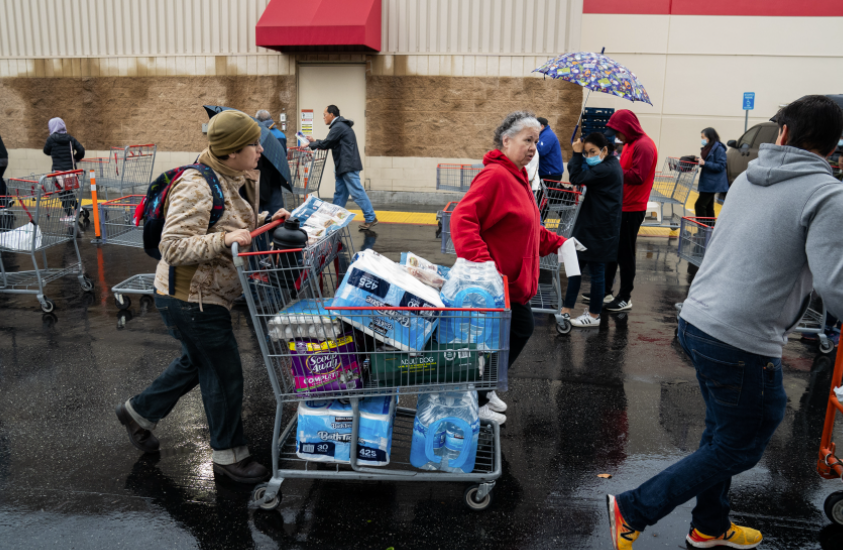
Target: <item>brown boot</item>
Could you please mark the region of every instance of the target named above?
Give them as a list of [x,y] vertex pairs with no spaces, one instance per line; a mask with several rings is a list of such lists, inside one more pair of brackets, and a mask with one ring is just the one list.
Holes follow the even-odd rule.
[[254,461],[253,456],[249,456],[236,463],[228,465],[224,465],[213,463],[213,471],[217,474],[224,475],[238,482],[252,484],[256,484],[266,480],[268,476],[268,470],[260,464]]
[[138,450],[147,453],[157,452],[159,449],[159,441],[150,431],[143,428],[137,423],[126,408],[125,403],[120,403],[116,409],[116,414],[122,425],[124,425],[128,433],[130,441]]

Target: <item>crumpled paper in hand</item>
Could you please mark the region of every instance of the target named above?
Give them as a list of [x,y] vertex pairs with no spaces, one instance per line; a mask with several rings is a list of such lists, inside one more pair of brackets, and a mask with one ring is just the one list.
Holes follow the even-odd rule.
[[572,237],[565,241],[558,251],[558,255],[559,263],[564,264],[566,276],[571,277],[580,276],[581,274],[577,257],[577,251],[584,251],[588,249],[576,239]]

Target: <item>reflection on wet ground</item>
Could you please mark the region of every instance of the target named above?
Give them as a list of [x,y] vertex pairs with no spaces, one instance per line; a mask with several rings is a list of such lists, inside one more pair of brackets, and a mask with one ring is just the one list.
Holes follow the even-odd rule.
[[[281,510],[267,514],[247,508],[250,488],[213,477],[207,427],[198,391],[188,394],[158,429],[163,451],[156,457],[142,457],[131,447],[113,413],[114,404],[146,387],[179,349],[166,333],[154,307],[137,300],[121,315],[111,300],[110,287],[133,274],[154,271],[154,262],[136,250],[88,245],[86,234],[82,248],[86,270],[97,285],[95,294],[83,295],[75,279],[67,278],[50,284],[48,295],[58,303],[54,315],[42,315],[34,297],[0,294],[0,539],[7,548],[264,548],[377,549],[480,548],[610,548],[603,494],[630,489],[695,448],[703,428],[704,411],[692,367],[674,340],[675,303],[684,299],[692,275],[675,254],[675,240],[640,238],[634,309],[627,314],[605,315],[599,329],[558,336],[549,316],[537,315],[536,333],[510,376],[508,422],[502,430],[504,473],[494,490],[492,508],[474,515],[461,506],[464,483],[346,483],[296,480],[284,482]],[[832,527],[822,513],[822,500],[840,484],[822,480],[813,472],[832,369],[832,359],[818,356],[815,348],[794,340],[785,349],[785,385],[789,397],[788,414],[758,468],[735,479],[732,490],[734,519],[761,528],[767,538],[763,548],[843,548],[843,530]],[[253,453],[267,465],[275,404],[245,306],[233,311],[233,322],[243,356],[246,384],[245,425]],[[374,233],[354,233],[356,248],[370,247],[395,259],[404,249],[449,265],[454,257],[439,255],[433,227],[381,224]],[[692,504],[685,504],[639,539],[635,549],[683,547]],[[26,257],[3,255],[7,269],[27,269]],[[49,261],[62,262],[71,250],[52,249]]]

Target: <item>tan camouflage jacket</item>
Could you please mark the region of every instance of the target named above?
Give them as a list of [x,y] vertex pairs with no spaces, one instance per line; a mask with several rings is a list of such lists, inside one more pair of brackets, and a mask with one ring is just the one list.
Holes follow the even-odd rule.
[[[171,267],[196,266],[191,280],[188,301],[195,303],[220,305],[230,309],[234,299],[241,295],[243,290],[232,260],[231,249],[224,244],[224,233],[240,229],[253,230],[264,223],[267,213],[258,213],[259,182],[242,176],[234,178],[215,172],[223,188],[225,199],[225,212],[218,222],[208,231],[208,227],[213,200],[210,187],[199,171],[187,170],[170,191],[164,226],[159,247],[162,257],[156,269],[155,286],[158,293],[169,295]],[[250,200],[242,198],[239,191],[243,185],[248,185],[246,193]],[[248,173],[257,180],[257,171]]]

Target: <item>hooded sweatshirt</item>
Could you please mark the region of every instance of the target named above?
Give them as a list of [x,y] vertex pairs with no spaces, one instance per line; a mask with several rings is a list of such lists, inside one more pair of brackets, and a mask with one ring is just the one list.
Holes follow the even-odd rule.
[[625,134],[626,141],[620,159],[620,163],[624,174],[623,212],[641,212],[646,210],[656,171],[658,156],[655,144],[651,138],[645,134],[636,115],[631,111],[624,109],[616,112],[612,115],[607,123],[607,127]]
[[499,150],[492,150],[486,154],[483,160],[485,167],[474,179],[469,190],[451,215],[450,225],[452,238],[457,256],[475,262],[494,261],[499,272],[508,277],[510,301],[526,305],[538,290],[539,258],[556,252],[566,239],[549,231],[542,226],[539,211],[524,168],[520,170]]
[[813,285],[829,310],[838,316],[843,315],[843,254],[839,243],[843,230],[843,183],[835,179],[825,158],[796,147],[762,144],[757,159],[750,162],[747,170],[734,181],[708,244],[702,265],[694,280],[681,312],[682,318],[708,334],[734,347],[766,357],[780,358],[789,332],[801,318],[808,305]]

